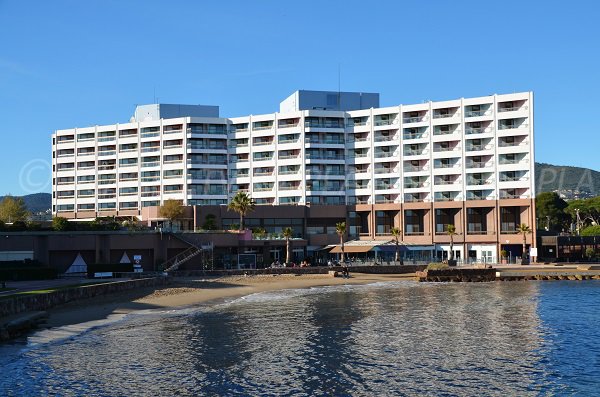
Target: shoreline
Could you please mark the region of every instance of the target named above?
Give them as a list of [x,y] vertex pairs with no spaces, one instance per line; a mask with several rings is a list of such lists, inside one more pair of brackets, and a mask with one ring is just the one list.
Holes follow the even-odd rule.
[[146,288],[84,301],[73,302],[47,310],[48,316],[45,322],[38,328],[38,332],[42,330],[105,320],[111,318],[121,318],[129,314],[146,310],[178,309],[219,302],[232,298],[237,298],[257,293],[291,289],[299,289],[324,286],[347,285],[362,285],[380,282],[403,281],[415,281],[415,274],[372,274],[352,273],[349,279],[322,274],[286,275],[227,276],[215,278],[201,278],[197,277],[175,278],[170,286],[162,288]]

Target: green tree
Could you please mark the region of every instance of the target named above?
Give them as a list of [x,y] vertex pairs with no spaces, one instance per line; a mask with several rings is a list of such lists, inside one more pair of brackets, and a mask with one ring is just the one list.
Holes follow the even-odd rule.
[[400,228],[396,227],[392,227],[390,231],[395,241],[395,262],[399,262],[399,240],[402,236],[402,232]]
[[526,256],[527,250],[526,238],[527,234],[531,233],[531,230],[529,226],[523,223],[522,223],[517,226],[517,227],[516,231],[521,234],[523,235],[523,243],[522,252],[523,250],[522,258],[522,262],[523,264]]
[[169,199],[169,200],[164,201],[163,205],[159,209],[159,216],[160,216],[169,220],[170,227],[172,227],[173,222],[179,219],[183,216],[184,209],[180,200]]
[[240,230],[244,230],[243,221],[244,217],[249,213],[255,208],[255,202],[246,192],[238,191],[234,197],[233,197],[228,205],[228,209],[238,213],[240,216]]
[[291,239],[293,236],[293,230],[291,227],[287,227],[283,229],[283,237],[285,238],[286,244],[286,263],[290,264],[291,260]]
[[586,226],[596,224],[600,224],[600,196],[588,199],[574,200],[569,202],[565,212],[571,216],[572,222],[577,223],[578,230]]
[[450,238],[450,251],[449,260],[454,261],[454,249],[453,251],[454,243],[454,236],[458,234],[456,231],[456,227],[452,224],[448,224],[446,233]]
[[205,221],[202,227],[205,230],[215,230],[216,228],[215,215],[213,214],[207,214],[205,218]]
[[547,230],[552,230],[554,226],[561,226],[566,219],[567,215],[565,211],[569,204],[564,200],[555,192],[544,192],[537,195],[536,200],[536,215],[538,227],[539,229],[543,225],[549,229]]
[[264,238],[267,234],[267,230],[262,227],[257,227],[252,230],[253,234],[254,234],[260,239]]
[[63,217],[54,217],[52,220],[52,226],[53,230],[58,231],[64,231],[68,230],[69,226],[69,223],[67,219]]
[[346,231],[346,223],[344,222],[339,222],[337,223],[336,224],[336,233],[339,235],[340,239],[341,250],[341,254],[340,258],[342,263],[344,262],[344,254],[345,256],[344,249],[344,238]]
[[18,221],[25,221],[29,215],[25,204],[22,198],[18,197],[14,197],[9,195],[5,197],[0,203],[0,220],[6,223],[12,223]]
[[591,226],[585,227],[585,228],[581,230],[581,236],[600,236],[600,225],[593,225]]

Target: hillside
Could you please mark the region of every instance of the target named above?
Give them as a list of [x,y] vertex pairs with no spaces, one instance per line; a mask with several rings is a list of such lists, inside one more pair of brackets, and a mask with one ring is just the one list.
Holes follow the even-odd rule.
[[572,192],[576,191],[581,192],[583,197],[594,196],[600,195],[600,172],[586,168],[566,166],[559,166],[543,163],[536,163],[535,181],[536,193],[558,191],[561,193]]
[[[50,193],[37,193],[23,196],[22,197],[28,210],[33,213],[45,211],[51,208],[51,197],[52,197]],[[4,197],[5,196],[0,196],[0,202]]]

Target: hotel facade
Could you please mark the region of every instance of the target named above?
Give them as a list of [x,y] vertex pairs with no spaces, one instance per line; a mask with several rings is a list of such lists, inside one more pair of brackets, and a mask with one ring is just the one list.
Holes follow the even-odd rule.
[[[446,232],[448,224],[455,224],[454,249],[458,258],[490,262],[499,260],[500,250],[507,249],[513,257],[521,254],[523,237],[515,232],[517,224],[524,223],[535,231],[534,184],[533,93],[528,92],[386,107],[379,107],[379,95],[371,93],[297,91],[281,103],[278,113],[229,118],[220,117],[216,106],[158,104],[139,106],[128,123],[58,130],[52,136],[53,192],[53,215],[71,219],[90,220],[100,216],[135,217],[149,223],[159,220],[157,208],[166,200],[175,199],[190,207],[188,228],[200,229],[207,214],[212,214],[218,227],[226,229],[239,222],[238,216],[223,207],[237,191],[248,192],[260,209],[248,217],[248,227],[262,227],[272,234],[292,225],[297,236],[308,241],[303,255],[310,255],[328,244],[336,243],[335,222],[346,221],[349,240],[390,241],[392,227],[401,228],[404,249],[442,258],[448,257],[450,238]],[[535,232],[526,237],[528,246],[535,240]]]

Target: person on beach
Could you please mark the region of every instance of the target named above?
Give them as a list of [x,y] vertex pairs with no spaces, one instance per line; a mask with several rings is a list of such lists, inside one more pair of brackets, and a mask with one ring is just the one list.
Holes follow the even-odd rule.
[[348,265],[346,264],[344,264],[342,268],[342,272],[343,278],[349,278],[349,272]]

